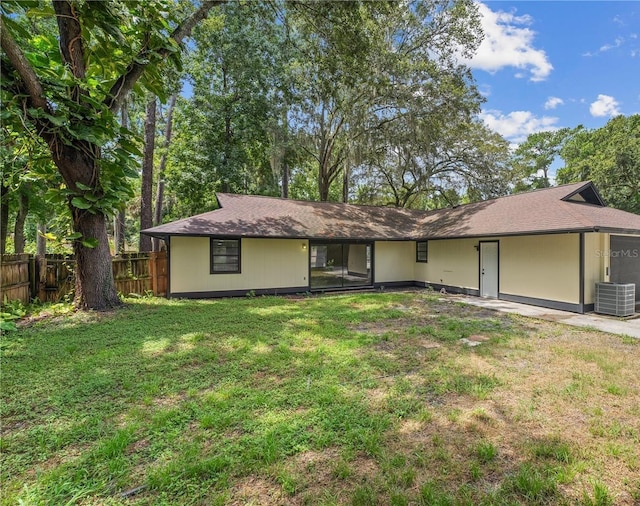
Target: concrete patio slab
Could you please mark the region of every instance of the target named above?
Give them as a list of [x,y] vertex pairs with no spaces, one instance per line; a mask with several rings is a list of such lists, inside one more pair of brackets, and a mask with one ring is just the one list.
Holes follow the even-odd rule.
[[593,328],[601,331],[620,335],[624,335],[640,339],[640,317],[625,319],[594,314],[579,314],[495,299],[487,299],[470,296],[455,296],[449,297],[461,302],[472,305],[504,312],[519,314],[525,316],[553,321],[573,326]]

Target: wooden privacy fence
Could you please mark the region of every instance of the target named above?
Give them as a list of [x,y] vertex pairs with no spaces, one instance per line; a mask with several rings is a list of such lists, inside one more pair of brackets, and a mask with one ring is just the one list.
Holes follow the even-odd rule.
[[30,255],[26,254],[18,255],[1,255],[0,278],[0,303],[4,303],[5,299],[9,301],[19,300],[26,304],[30,299],[30,288],[29,263]]
[[[25,254],[23,255],[3,255],[0,259],[0,302],[19,300],[25,304],[37,298],[40,302],[57,302],[74,293],[74,281],[75,261],[73,256],[49,254],[41,257]],[[143,295],[149,293],[160,296],[166,295],[167,281],[167,261],[166,252],[154,252],[152,253],[128,253],[113,258],[112,263],[116,289],[119,293]]]

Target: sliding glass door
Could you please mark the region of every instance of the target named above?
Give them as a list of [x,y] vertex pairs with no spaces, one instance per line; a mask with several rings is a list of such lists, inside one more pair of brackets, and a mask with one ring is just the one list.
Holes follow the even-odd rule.
[[316,242],[312,241],[310,245],[310,285],[312,289],[346,288],[372,285],[372,243],[332,242]]

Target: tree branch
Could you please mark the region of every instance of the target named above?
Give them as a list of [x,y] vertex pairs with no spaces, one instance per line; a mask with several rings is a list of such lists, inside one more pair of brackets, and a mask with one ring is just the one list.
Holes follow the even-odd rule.
[[[128,67],[126,72],[114,83],[105,100],[105,104],[111,111],[115,111],[119,109],[124,99],[144,72],[150,61],[148,51],[142,50],[136,57]],[[188,37],[196,24],[203,20],[211,9],[216,5],[224,4],[228,0],[205,0],[198,9],[179,25],[169,37],[180,44],[184,38]],[[169,49],[164,47],[155,50],[152,54],[162,59],[166,58],[170,53]],[[140,61],[147,61],[147,63],[137,63]]]
[[29,95],[30,100],[33,106],[42,109],[48,113],[52,112],[44,96],[42,85],[33,68],[5,26],[0,16],[0,44],[11,64],[18,73]]
[[84,59],[84,49],[82,40],[81,25],[76,13],[71,3],[67,0],[54,0],[53,3],[60,36],[59,44],[63,62],[69,66],[75,78],[84,79],[86,71]]

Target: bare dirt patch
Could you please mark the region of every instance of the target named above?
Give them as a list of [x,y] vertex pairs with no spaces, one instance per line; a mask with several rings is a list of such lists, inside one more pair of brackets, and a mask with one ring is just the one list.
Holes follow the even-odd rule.
[[282,489],[275,481],[257,476],[250,476],[239,480],[231,490],[228,504],[231,506],[265,506],[279,504],[294,504]]

